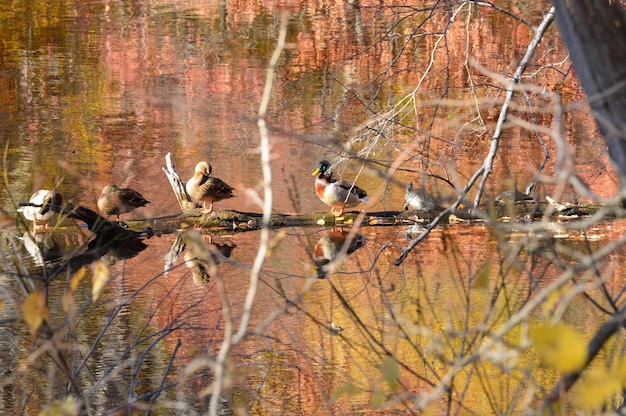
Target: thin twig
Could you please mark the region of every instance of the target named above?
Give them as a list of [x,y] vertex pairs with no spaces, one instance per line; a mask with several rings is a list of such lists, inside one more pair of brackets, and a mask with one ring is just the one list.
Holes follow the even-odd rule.
[[270,223],[273,202],[272,197],[272,178],[270,162],[271,158],[269,134],[265,121],[265,117],[271,96],[271,92],[274,84],[275,69],[284,48],[287,31],[288,14],[282,15],[277,44],[268,65],[265,86],[259,109],[258,125],[260,134],[260,146],[263,175],[263,190],[264,194],[263,207],[263,216],[259,248],[250,275],[250,285],[247,293],[240,324],[236,333],[231,339],[226,333],[215,363],[215,378],[209,406],[209,415],[217,416],[217,407],[221,391],[226,363],[231,347],[239,343],[245,336],[250,322],[251,312],[258,287],[260,273],[268,251]]
[[554,7],[551,7],[538,27],[532,40],[528,46],[525,54],[514,74],[507,89],[507,93],[501,109],[494,133],[491,140],[490,150],[483,164],[483,175],[478,188],[474,201],[474,208],[478,207],[489,176],[493,168],[493,164],[499,145],[504,123],[508,113],[509,107],[517,86],[521,82],[521,77],[532,58],[537,47],[546,31],[554,19]]
[[428,236],[430,232],[448,213],[455,212],[458,207],[464,199],[467,193],[478,179],[482,176],[478,189],[474,203],[474,210],[478,209],[478,205],[490,172],[492,171],[493,164],[498,148],[503,124],[506,119],[510,103],[516,88],[526,67],[532,58],[533,54],[543,35],[553,20],[554,16],[554,8],[551,8],[538,28],[533,39],[529,45],[526,53],[511,80],[507,93],[492,140],[490,150],[483,164],[474,174],[467,183],[454,204],[442,212],[429,224],[424,232],[410,242],[399,257],[394,263],[396,266],[401,264],[405,259],[410,251]]
[[160,393],[164,390],[165,382],[170,371],[174,363],[176,356],[178,350],[182,344],[182,341],[178,338],[175,346],[170,356],[170,359],[166,367],[164,372],[160,383],[158,387],[154,393],[150,395],[150,404],[153,405],[156,400],[160,395]]
[[614,243],[604,247],[583,259],[576,266],[565,269],[562,274],[540,291],[521,308],[503,325],[489,337],[483,340],[482,344],[474,353],[466,355],[460,355],[450,367],[447,373],[441,378],[440,382],[434,390],[427,394],[420,395],[416,400],[416,406],[420,409],[425,408],[428,404],[442,395],[450,386],[454,376],[468,365],[472,363],[480,361],[485,355],[496,343],[500,341],[515,327],[528,320],[532,312],[537,308],[552,294],[582,271],[587,270],[598,262],[604,259],[618,248],[626,245],[626,237],[623,237]]

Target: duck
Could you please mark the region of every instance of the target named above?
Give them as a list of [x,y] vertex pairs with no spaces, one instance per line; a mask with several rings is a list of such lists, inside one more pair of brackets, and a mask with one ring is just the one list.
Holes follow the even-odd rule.
[[368,203],[369,199],[365,191],[353,183],[349,183],[345,181],[332,178],[332,173],[330,162],[323,160],[318,163],[317,169],[311,174],[316,177],[315,184],[315,191],[320,200],[331,207],[331,214],[338,217],[342,215],[345,208],[352,208],[357,206],[361,203]]
[[33,193],[29,200],[28,205],[19,207],[17,211],[22,213],[25,219],[33,222],[33,232],[42,229],[47,229],[49,226],[49,222],[56,213],[50,209],[43,213],[42,212],[46,204],[50,204],[61,205],[63,201],[61,194],[53,190],[47,190],[43,189]]
[[[212,212],[214,203],[225,199],[234,197],[234,188],[227,184],[222,180],[218,178],[210,176],[212,172],[212,166],[205,161],[200,161],[195,167],[194,175],[189,180],[186,184],[186,191],[194,202],[202,204],[203,209],[202,213],[208,213]],[[209,205],[207,209],[207,204]]]
[[101,214],[106,216],[115,215],[118,221],[120,220],[119,216],[123,214],[132,212],[135,209],[146,205],[151,202],[147,200],[137,191],[130,188],[120,188],[113,184],[109,184],[104,187],[97,201],[97,207]]
[[408,182],[406,186],[405,201],[404,210],[408,210],[410,208],[420,211],[434,211],[441,210],[441,207],[437,200],[431,195],[427,193],[424,189],[413,190],[413,186],[412,182]]
[[535,180],[529,184],[524,192],[517,190],[518,189],[506,190],[504,191],[495,198],[494,202],[497,204],[506,204],[507,202],[530,201],[536,199],[531,195],[536,185]]

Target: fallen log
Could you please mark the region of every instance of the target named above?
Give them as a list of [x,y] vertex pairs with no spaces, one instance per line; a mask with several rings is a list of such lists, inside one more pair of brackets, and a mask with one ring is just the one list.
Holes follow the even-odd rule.
[[[138,231],[151,229],[158,233],[168,234],[191,228],[197,228],[211,234],[234,233],[258,230],[262,227],[262,214],[227,210],[203,213],[199,210],[189,210],[177,215],[149,219],[124,221],[129,228]],[[484,222],[489,221],[536,220],[544,216],[550,204],[524,201],[514,203],[494,204],[483,209],[487,217],[473,215],[466,210],[459,210],[447,218],[446,225],[461,222]],[[341,226],[350,226],[356,222],[361,212],[345,212],[341,217],[334,217],[330,212],[301,214],[271,214],[270,228],[322,226],[330,227]],[[389,226],[412,225],[418,223],[427,223],[440,212],[394,211],[365,213],[360,224],[364,226]],[[593,215],[605,206],[595,204],[565,204],[555,208],[550,216],[552,220],[565,221]],[[617,217],[616,211],[608,210],[606,217],[612,219]]]
[[66,270],[76,271],[84,265],[89,265],[95,260],[106,257],[109,264],[121,259],[132,258],[147,247],[144,240],[155,235],[154,230],[147,228],[141,231],[132,230],[126,227],[124,223],[112,223],[89,208],[69,204],[63,206],[50,203],[39,205],[24,201],[20,206],[28,206],[41,207],[41,213],[44,214],[49,211],[55,212],[67,218],[71,218],[84,222],[95,237],[89,239],[87,244],[77,248],[73,246],[60,248],[54,252],[47,252],[45,247],[41,247],[41,267],[45,263],[46,267],[42,267],[39,271],[34,270],[28,277],[37,278],[49,282],[56,276]]
[[[97,243],[119,245],[125,241],[146,239],[156,234],[169,234],[192,228],[200,229],[211,234],[233,233],[258,230],[262,227],[262,214],[227,210],[204,213],[198,209],[187,210],[177,215],[146,219],[128,220],[121,222],[111,222],[86,207],[68,205],[64,206],[49,204],[42,209],[49,209],[86,223],[90,231],[98,236]],[[461,209],[448,217],[446,224],[461,222],[507,221],[518,219],[530,220],[542,218],[547,209],[552,210],[551,219],[563,221],[593,215],[605,206],[594,204],[562,204],[555,206],[534,201],[510,201],[506,203],[495,203],[482,209],[488,217],[479,217]],[[361,212],[354,211],[345,213],[340,217],[336,217],[329,212],[301,214],[271,214],[270,228],[321,226],[351,226],[358,218]],[[440,212],[403,211],[366,212],[360,222],[361,226],[389,226],[412,225],[418,223],[427,223]],[[606,217],[610,219],[618,217],[617,211],[608,209]],[[34,205],[29,203],[21,203],[22,206]]]

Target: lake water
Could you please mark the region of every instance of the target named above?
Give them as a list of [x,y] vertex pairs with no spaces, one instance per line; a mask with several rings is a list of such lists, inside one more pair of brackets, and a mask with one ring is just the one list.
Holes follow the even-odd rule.
[[[210,161],[214,174],[235,188],[235,197],[214,204],[216,209],[260,213],[263,181],[257,121],[269,60],[276,45],[282,13],[289,14],[287,40],[277,68],[266,120],[270,131],[273,213],[304,214],[330,210],[315,196],[312,173],[320,160],[341,161],[335,173],[367,190],[373,200],[367,211],[401,211],[407,180],[425,187],[445,204],[454,200],[486,155],[506,86],[487,72],[511,75],[533,34],[527,26],[491,9],[464,4],[430,13],[416,11],[431,4],[383,6],[373,2],[90,1],[49,3],[30,0],[0,4],[0,83],[4,181],[0,185],[0,208],[15,218],[17,204],[28,199],[34,189],[56,187],[68,202],[94,209],[101,189],[110,183],[139,190],[151,203],[121,218],[152,218],[179,214],[180,209],[162,168],[169,152],[183,181],[191,177],[197,161]],[[221,413],[236,409],[253,414],[417,414],[418,398],[430,393],[447,371],[455,352],[476,349],[478,335],[461,335],[464,328],[496,329],[564,271],[545,254],[554,247],[569,260],[619,239],[624,226],[618,221],[600,224],[585,234],[571,231],[547,238],[524,232],[501,234],[483,224],[465,223],[436,228],[399,266],[393,265],[412,238],[405,227],[367,226],[354,230],[315,226],[270,230],[268,253],[261,269],[246,338],[229,352],[219,405]],[[92,268],[72,293],[80,314],[67,326],[64,294],[75,268],[54,278],[47,293],[55,344],[80,385],[91,414],[120,414],[155,406],[155,414],[206,413],[215,366],[226,332],[234,334],[239,328],[260,239],[260,231],[213,235],[210,248],[220,252],[214,265],[196,264],[188,246],[168,267],[165,259],[179,234],[167,233],[145,240],[147,247],[132,257],[109,252],[103,259],[111,278],[97,302],[90,303]],[[555,110],[545,92],[559,93],[567,109],[562,128],[578,177],[599,197],[611,198],[619,188],[595,124],[580,101],[583,97],[553,26],[541,44],[526,82],[539,87],[517,96],[485,196],[486,202],[505,189],[524,189],[537,175],[545,154],[539,136],[550,155],[537,189],[541,201],[547,194],[562,202],[591,201],[557,179],[555,139],[526,127],[524,120],[552,128]],[[33,343],[18,311],[25,294],[16,277],[34,262],[20,246],[26,223],[4,229],[2,280],[2,326],[3,376],[0,412],[33,414],[73,389],[45,346]],[[543,370],[528,354],[497,344],[512,355],[509,362],[466,370],[431,409],[480,414],[498,409],[507,415],[520,409],[519,395],[534,403],[533,388],[549,388],[559,377],[555,370]],[[556,313],[587,337],[602,318],[582,295],[533,312],[530,322],[541,322]],[[624,276],[620,250],[600,267],[609,290],[618,292]],[[532,2],[505,2],[536,26],[549,5]],[[351,253],[327,273],[321,253],[332,256],[347,238]],[[79,247],[86,239],[84,230],[72,230],[60,245]],[[445,38],[439,37],[450,14],[456,15]],[[508,339],[524,337],[521,329]],[[468,52],[478,65],[468,63]]]

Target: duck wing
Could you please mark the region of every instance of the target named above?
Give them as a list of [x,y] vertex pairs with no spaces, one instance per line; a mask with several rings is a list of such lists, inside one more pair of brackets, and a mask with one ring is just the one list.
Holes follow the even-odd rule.
[[221,179],[209,176],[203,179],[200,184],[199,187],[204,195],[208,195],[217,198],[223,199],[233,197],[233,188],[227,184]]
[[143,207],[150,202],[144,198],[140,193],[130,188],[120,190],[119,197],[122,203],[129,205],[133,207]]
[[368,202],[368,197],[366,191],[362,189],[356,185],[342,180],[333,180],[332,184],[342,191],[345,200],[345,196],[349,196],[351,198],[355,197],[362,202]]

